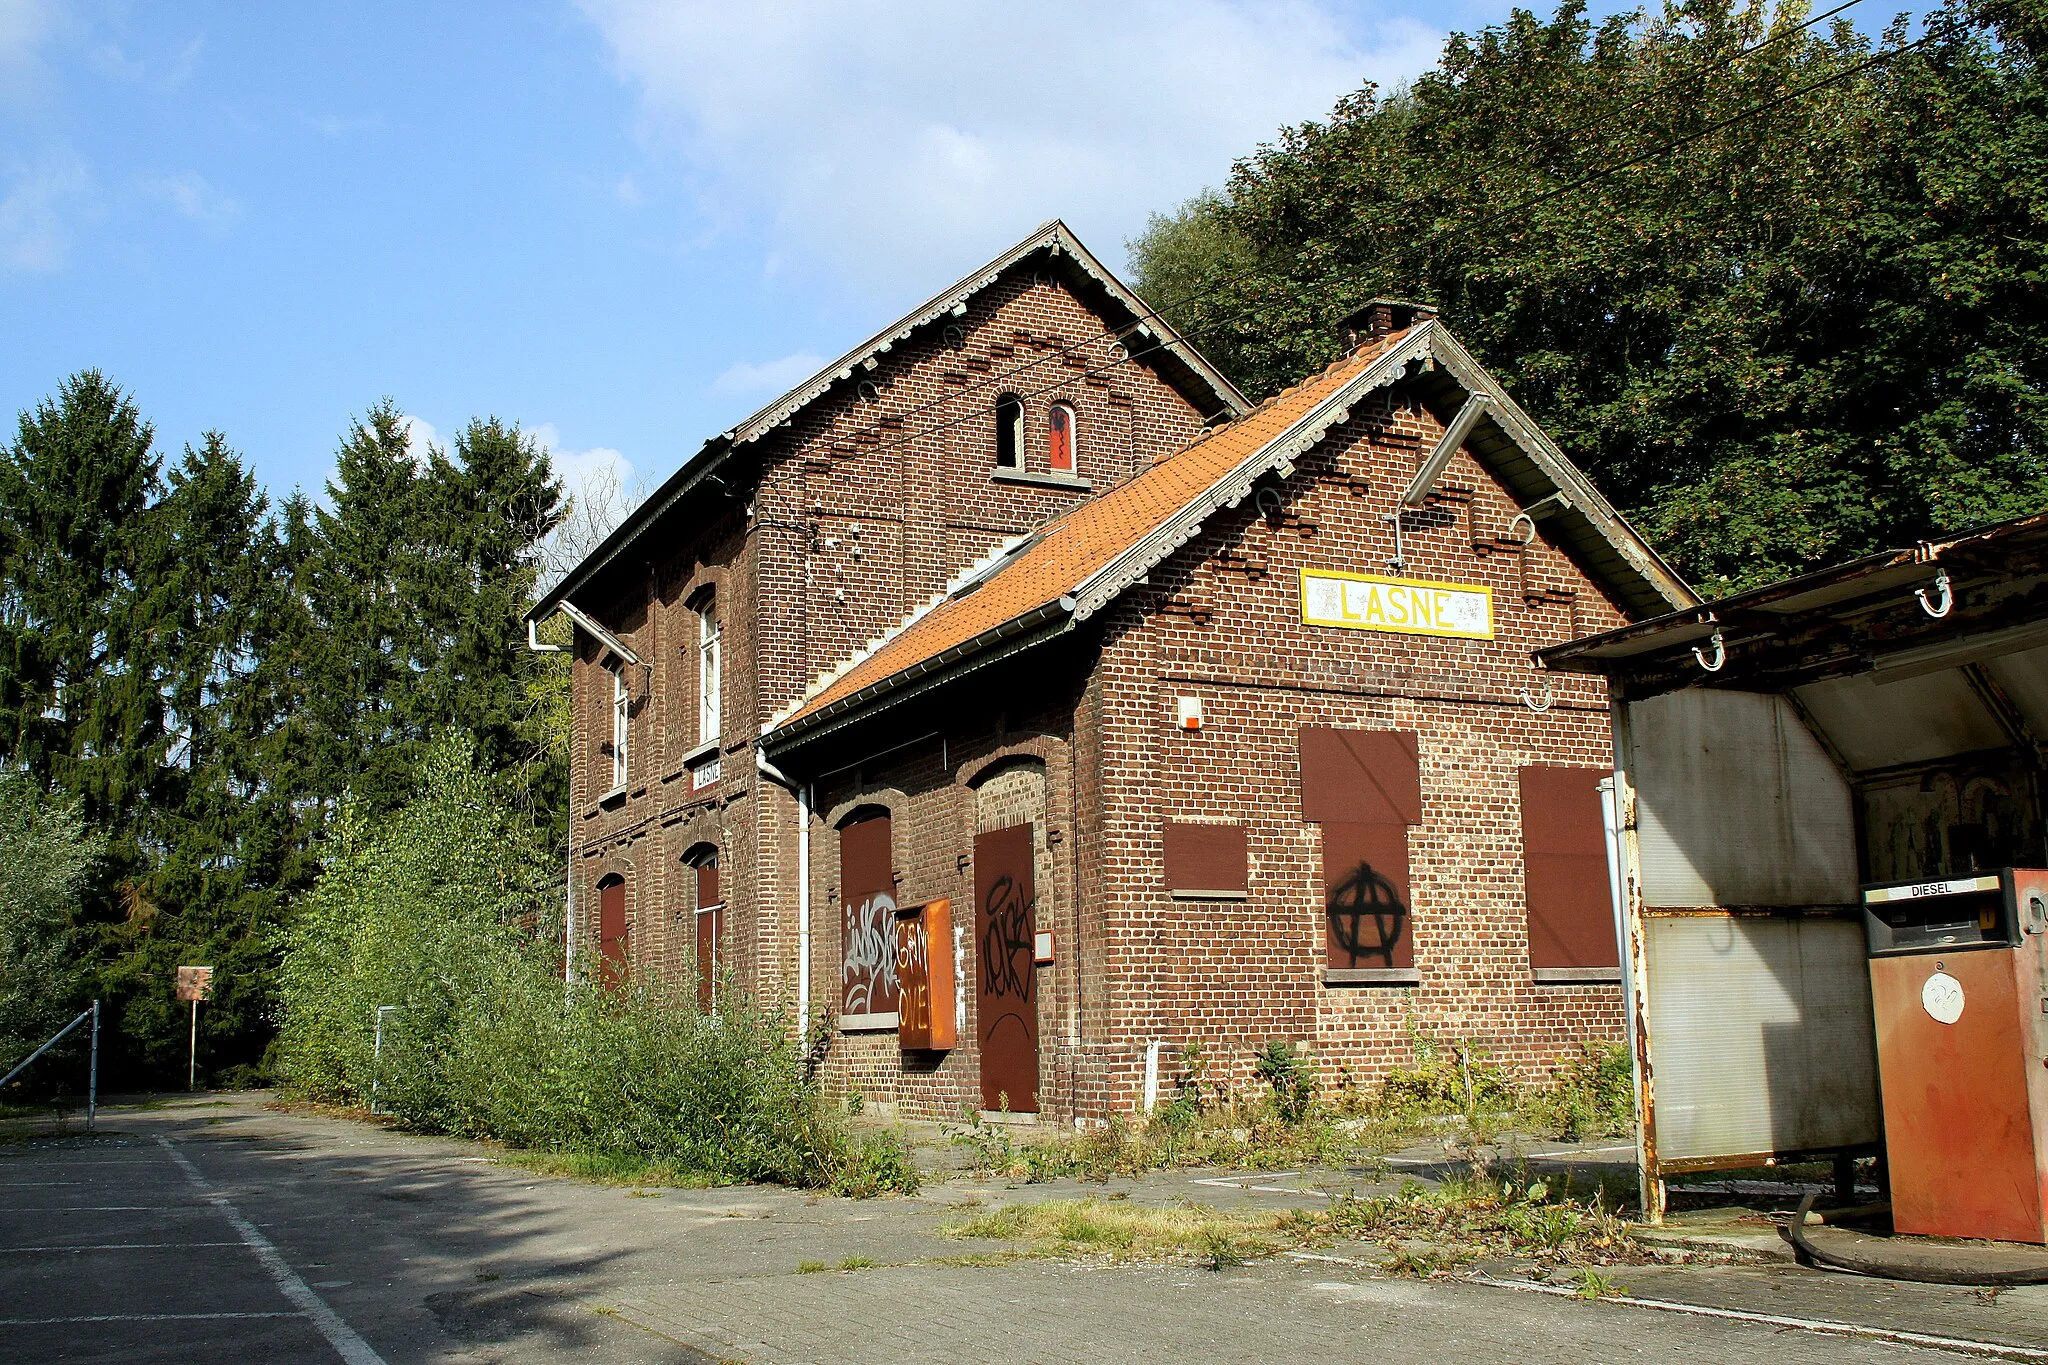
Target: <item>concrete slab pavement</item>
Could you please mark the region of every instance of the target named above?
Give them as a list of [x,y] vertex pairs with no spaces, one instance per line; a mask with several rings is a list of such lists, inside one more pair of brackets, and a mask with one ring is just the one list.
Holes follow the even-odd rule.
[[[185,1103],[106,1114],[107,1136],[0,1145],[0,1360],[88,1360],[621,1361],[1143,1361],[1421,1358],[1454,1362],[1670,1359],[1796,1362],[1932,1359],[1923,1349],[1775,1326],[1763,1317],[1836,1316],[1989,1343],[1963,1351],[2048,1360],[2048,1304],[2024,1290],[1990,1299],[1926,1286],[1876,1286],[1789,1267],[1627,1267],[1613,1276],[1632,1291],[1752,1316],[1693,1316],[1461,1282],[1384,1279],[1364,1263],[1278,1258],[1231,1270],[1028,1261],[998,1266],[959,1265],[962,1254],[993,1249],[943,1235],[964,1204],[1106,1193],[1068,1181],[1017,1188],[958,1176],[918,1197],[860,1203],[772,1188],[637,1191],[530,1175],[473,1144],[398,1134],[354,1122],[266,1110],[257,1096],[229,1096],[216,1107]],[[1297,1175],[1167,1172],[1106,1187],[1139,1202],[1312,1204],[1324,1197]],[[876,1261],[875,1269],[799,1274],[801,1262]],[[350,1356],[349,1334],[369,1356]]]

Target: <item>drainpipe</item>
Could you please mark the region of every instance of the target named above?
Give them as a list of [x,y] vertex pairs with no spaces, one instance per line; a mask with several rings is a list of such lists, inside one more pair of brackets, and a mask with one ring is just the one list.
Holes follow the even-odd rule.
[[[575,926],[574,868],[573,838],[572,834],[565,838],[565,929],[564,982],[569,983],[574,980],[576,939]],[[538,620],[530,616],[527,620],[527,648],[536,653],[565,652],[565,646],[541,643],[536,635]]]
[[764,750],[757,744],[755,749],[757,769],[762,776],[791,792],[796,799],[799,822],[798,867],[799,954],[798,969],[798,1042],[806,1070],[809,1064],[809,1028],[811,1008],[811,818],[813,791],[810,784],[798,785],[766,758]]

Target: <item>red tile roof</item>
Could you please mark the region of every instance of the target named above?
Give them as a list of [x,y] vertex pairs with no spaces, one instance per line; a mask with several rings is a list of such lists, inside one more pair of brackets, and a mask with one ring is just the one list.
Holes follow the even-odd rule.
[[771,731],[802,722],[865,690],[1042,608],[1054,606],[1295,424],[1408,335],[1405,328],[1378,339],[1264,403],[1240,419],[1207,432],[1189,446],[1160,459],[1126,483],[1054,519],[972,591],[958,591],[900,627],[863,657],[859,656],[794,711],[773,723]]

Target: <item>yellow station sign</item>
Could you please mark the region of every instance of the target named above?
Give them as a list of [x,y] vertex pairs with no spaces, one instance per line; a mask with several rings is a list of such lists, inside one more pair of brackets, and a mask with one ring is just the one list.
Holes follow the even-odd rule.
[[1493,639],[1492,591],[1489,586],[1416,580],[1303,568],[1300,580],[1302,621],[1308,625],[1456,638]]

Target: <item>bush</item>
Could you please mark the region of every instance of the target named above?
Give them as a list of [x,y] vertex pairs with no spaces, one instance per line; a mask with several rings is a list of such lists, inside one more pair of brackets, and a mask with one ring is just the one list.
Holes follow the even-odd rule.
[[[0,1075],[24,1058],[83,1007],[86,975],[74,951],[72,917],[85,882],[100,854],[100,842],[86,833],[75,804],[52,800],[19,775],[0,775]],[[44,1062],[22,1078],[33,1088],[50,1083]]]
[[[468,741],[450,737],[429,749],[416,799],[375,823],[350,810],[340,818],[324,874],[303,906],[285,957],[278,1066],[290,1090],[307,1098],[367,1108],[372,1101],[415,1129],[489,1138],[552,1153],[634,1156],[704,1178],[838,1186],[863,1194],[917,1186],[907,1154],[872,1139],[857,1146],[827,1119],[802,1070],[787,1022],[722,991],[715,1015],[696,1011],[693,982],[606,989],[589,980],[564,982],[559,969],[559,884],[535,837],[477,767]],[[374,1050],[378,1007],[390,1005],[381,1051]]]
[[1290,1124],[1300,1124],[1306,1119],[1315,1097],[1317,1083],[1315,1066],[1312,1060],[1298,1052],[1292,1042],[1273,1039],[1258,1054],[1255,1064],[1255,1073],[1270,1086],[1275,1109],[1283,1121]]
[[1559,1058],[1548,1104],[1560,1138],[1567,1141],[1626,1134],[1634,1129],[1634,1087],[1631,1055],[1626,1045],[1585,1041],[1577,1054]]

